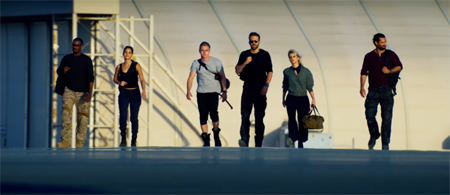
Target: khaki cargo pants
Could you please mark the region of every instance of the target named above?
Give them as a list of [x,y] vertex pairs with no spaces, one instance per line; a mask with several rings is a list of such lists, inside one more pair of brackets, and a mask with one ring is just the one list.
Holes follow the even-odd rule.
[[63,110],[61,115],[62,121],[62,127],[61,135],[62,139],[71,142],[72,136],[72,122],[71,118],[72,110],[74,103],[77,107],[77,120],[76,137],[77,141],[84,143],[86,138],[88,121],[89,111],[89,103],[84,100],[85,92],[75,92],[66,87],[65,88],[64,93],[62,98],[63,106]]

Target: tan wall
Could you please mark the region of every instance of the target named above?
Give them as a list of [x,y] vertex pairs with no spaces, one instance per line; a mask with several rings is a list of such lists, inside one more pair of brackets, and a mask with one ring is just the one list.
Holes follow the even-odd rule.
[[[220,104],[219,109],[222,133],[231,146],[236,146],[239,138],[240,116],[240,98],[242,90],[242,83],[233,71],[240,52],[249,48],[247,41],[249,32],[255,31],[261,34],[261,47],[271,53],[273,63],[274,75],[268,94],[268,104],[265,121],[267,135],[278,129],[287,118],[285,109],[281,105],[281,92],[282,70],[290,65],[287,56],[288,49],[296,49],[301,53],[303,62],[314,74],[316,101],[321,113],[326,119],[324,132],[333,134],[335,148],[351,148],[354,139],[356,148],[366,148],[369,136],[364,115],[364,99],[359,96],[359,76],[364,55],[374,49],[372,38],[377,31],[359,1],[289,1],[295,14],[300,21],[317,51],[318,57],[314,52],[283,1],[212,1],[219,14],[237,45],[239,51],[236,50],[208,1],[138,1],[146,15],[155,15],[155,32],[161,41],[168,55],[174,74],[184,87],[192,60],[199,58],[198,46],[201,41],[208,41],[211,45],[211,55],[222,60],[226,73],[232,84],[228,94],[230,103],[235,107],[232,111],[224,102]],[[386,34],[390,48],[398,54],[404,66],[395,101],[391,143],[391,149],[442,149],[444,140],[450,136],[449,115],[449,25],[435,1],[364,1],[381,31]],[[185,139],[185,146],[200,146],[201,142],[198,136],[198,112],[186,99],[184,94],[178,91],[179,105],[186,111],[188,119],[193,122],[193,127],[177,115],[160,90],[156,88],[157,93],[162,94],[153,96],[154,111],[151,119],[150,146],[181,146],[180,135]],[[141,18],[135,6],[131,1],[120,1],[120,16]],[[147,119],[147,103],[143,101],[140,117],[143,125],[140,129],[139,143],[146,144],[147,131],[144,123]],[[148,36],[145,24],[136,22],[136,33],[143,43],[148,43]],[[154,75],[163,82],[167,91],[172,92],[170,81],[159,68],[155,66]],[[111,146],[112,134],[110,128],[98,131],[108,141],[98,142],[97,146]],[[111,109],[106,111],[106,107],[112,108],[112,100],[110,96],[105,103],[105,110],[100,109],[96,112],[112,116]],[[111,72],[103,71],[102,85],[111,86]],[[123,45],[128,44],[128,38],[122,30],[121,38]],[[156,46],[156,56],[163,59],[163,54]],[[135,46],[135,53],[144,53],[139,47]],[[112,48],[112,43],[105,38],[103,41]],[[317,57],[321,59],[323,71],[320,66]],[[439,1],[448,9],[448,3]],[[141,64],[148,65],[146,58]],[[192,90],[195,95],[196,83]],[[113,70],[112,64],[107,68]]]

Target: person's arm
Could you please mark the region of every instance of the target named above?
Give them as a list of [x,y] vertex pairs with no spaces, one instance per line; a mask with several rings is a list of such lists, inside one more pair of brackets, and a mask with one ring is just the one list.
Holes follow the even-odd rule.
[[369,70],[369,62],[367,58],[367,53],[364,59],[363,64],[360,75],[360,94],[364,99],[366,96],[366,92],[364,88],[364,87]]
[[88,93],[89,97],[87,101],[89,102],[92,96],[93,86],[93,82],[89,82],[89,92]]
[[266,68],[267,77],[265,85],[262,89],[261,91],[261,95],[266,95],[268,90],[268,87],[271,81],[273,75],[273,71],[271,58],[269,54],[267,52],[267,63],[265,68]]
[[120,81],[118,79],[118,74],[120,66],[121,65],[117,65],[116,69],[115,70],[114,78],[114,82],[119,85],[120,85]]
[[[136,69],[138,73],[140,81],[141,81],[142,93],[142,99],[145,100],[147,99],[146,94],[145,85],[145,81],[142,71],[141,66],[138,64],[136,64]],[[150,80],[149,82],[151,82]]]
[[402,66],[396,66],[391,69],[388,69],[385,65],[382,69],[382,72],[385,74],[390,74],[400,72],[402,70]]
[[263,87],[261,91],[261,95],[266,95],[268,90],[268,86],[270,83],[272,78],[273,72],[268,72],[267,75],[266,83]]
[[186,98],[189,100],[191,100],[192,95],[190,91],[192,87],[193,79],[195,78],[196,72],[197,71],[190,71],[190,73],[187,80],[187,91]]
[[87,70],[87,74],[89,83],[89,90],[85,97],[85,99],[88,103],[91,100],[93,89],[94,76],[93,65],[92,60],[88,57],[87,56],[88,62],[87,66],[88,66]]
[[367,75],[363,74],[362,74],[360,78],[360,94],[364,99],[366,95],[366,93],[364,86],[366,81],[366,79]]
[[396,73],[400,72],[402,69],[402,64],[399,59],[397,55],[392,51],[390,51],[390,57],[392,61],[392,69],[388,69],[385,65],[382,69],[382,72],[385,74],[389,74]]
[[314,93],[313,91],[314,81],[312,73],[309,70],[308,76],[306,82],[306,88],[309,92],[312,99],[311,103],[311,107],[315,107],[316,105],[316,103]]
[[246,65],[247,65],[252,61],[252,57],[250,56],[248,56],[244,62],[240,64],[236,65],[235,70],[237,75],[238,73],[238,75],[242,72]]
[[315,107],[316,105],[316,103],[314,93],[315,92],[311,91],[309,92],[312,99],[311,106],[311,107]]
[[287,78],[285,71],[283,71],[283,83],[282,87],[283,91],[282,92],[282,103],[283,107],[285,107],[286,101],[286,94],[289,88],[288,76]]
[[223,93],[221,95],[222,99],[222,103],[223,102],[227,100],[227,91],[226,93],[227,89],[226,82],[226,77],[222,66],[222,70],[219,71],[219,73],[221,80],[221,86]]
[[121,64],[117,65],[114,76],[114,82],[120,86],[124,86],[128,83],[127,82],[119,80],[118,76],[120,69],[120,65]]
[[66,57],[64,56],[60,63],[60,65],[57,69],[57,72],[58,76],[62,76],[63,75],[70,69],[67,65],[66,61]]

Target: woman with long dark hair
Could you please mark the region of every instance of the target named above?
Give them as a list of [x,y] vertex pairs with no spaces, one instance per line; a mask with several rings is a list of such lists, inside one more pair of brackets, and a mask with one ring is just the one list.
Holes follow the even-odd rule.
[[[314,82],[312,74],[309,69],[303,66],[301,62],[301,58],[297,51],[292,49],[287,53],[292,66],[287,68],[283,72],[284,77],[283,80],[283,96],[282,101],[283,107],[287,107],[289,136],[287,143],[290,147],[303,148],[303,142],[308,141],[308,129],[303,128],[302,118],[310,112],[310,106],[313,107],[316,105],[315,98],[313,90]],[[309,104],[309,100],[307,94],[308,90],[312,100],[311,104]],[[288,93],[286,98],[287,91]]]
[[[141,103],[141,96],[144,101],[146,99],[145,82],[142,72],[141,66],[136,62],[132,60],[133,52],[133,48],[130,46],[126,46],[123,51],[123,54],[125,61],[117,66],[115,72],[114,78],[114,82],[119,85],[119,89],[120,93],[118,98],[119,108],[120,113],[119,122],[121,134],[121,140],[120,147],[126,147],[127,145],[126,134],[127,136],[126,126],[128,111],[128,106],[130,106],[130,116],[132,135],[131,144],[132,148],[136,146],[136,142],[138,131],[138,116],[139,110]],[[141,82],[142,92],[142,97],[138,85],[138,80],[142,81]]]

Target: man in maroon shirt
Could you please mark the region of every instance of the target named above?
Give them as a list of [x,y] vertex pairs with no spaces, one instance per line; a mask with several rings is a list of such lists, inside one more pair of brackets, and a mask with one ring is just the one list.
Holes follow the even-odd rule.
[[[390,137],[391,133],[391,128],[394,98],[393,86],[390,86],[389,79],[389,74],[397,73],[402,70],[402,64],[397,56],[393,51],[389,50],[386,52],[386,38],[384,34],[379,33],[374,35],[373,42],[376,47],[374,50],[366,54],[364,60],[361,72],[361,77],[360,94],[364,99],[366,96],[366,92],[364,87],[367,75],[369,76],[369,91],[365,103],[365,113],[370,134],[370,138],[368,144],[369,149],[373,149],[377,140],[380,136],[378,125],[376,118],[378,104],[381,104],[381,111],[382,123],[381,127],[382,149],[385,150],[389,150]],[[389,60],[385,63],[386,53],[388,54]]]

